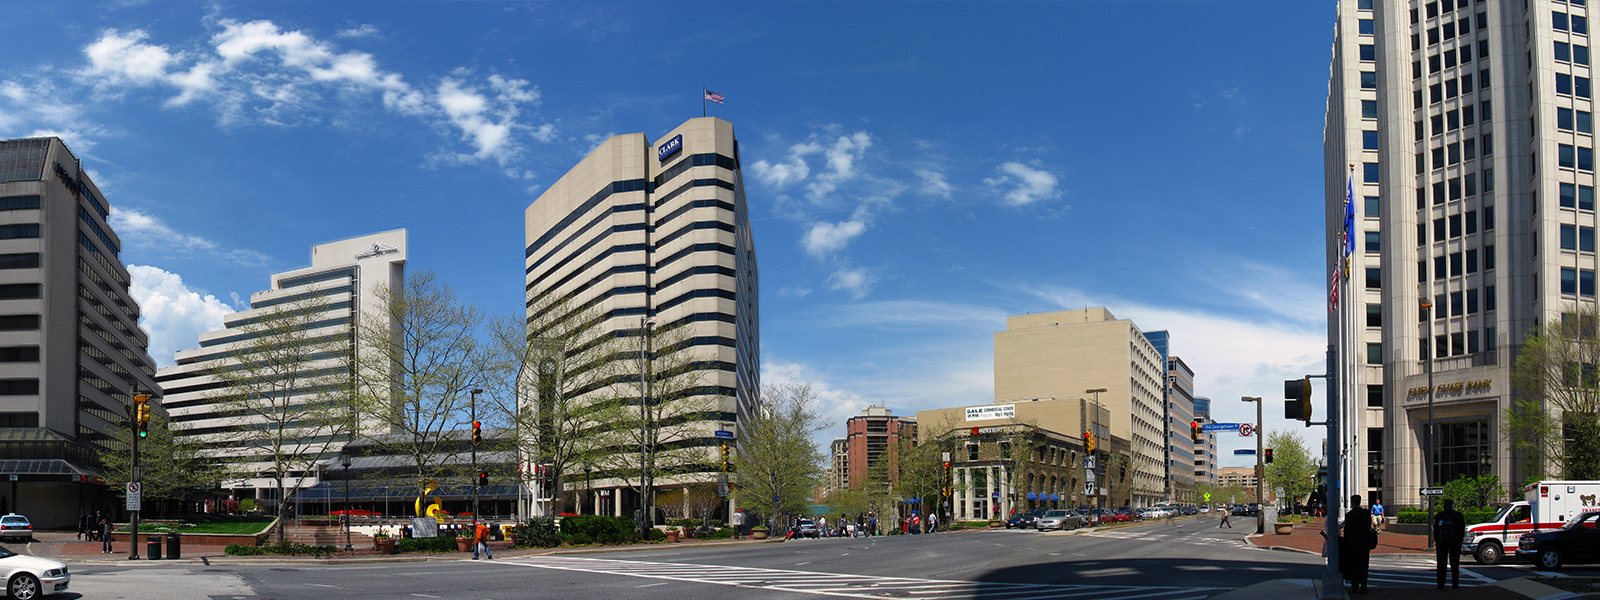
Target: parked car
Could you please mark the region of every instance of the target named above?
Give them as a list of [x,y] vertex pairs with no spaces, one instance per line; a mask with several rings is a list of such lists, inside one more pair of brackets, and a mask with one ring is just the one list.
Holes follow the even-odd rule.
[[1524,534],[1519,537],[1516,553],[1519,558],[1530,561],[1538,568],[1549,570],[1559,569],[1566,563],[1587,563],[1600,562],[1600,511],[1590,511],[1578,515],[1556,530]]
[[0,517],[0,539],[22,540],[26,541],[31,539],[33,531],[30,522],[26,516],[12,513]]
[[1117,522],[1128,522],[1136,520],[1137,516],[1131,508],[1126,507],[1115,510],[1112,515]]
[[51,595],[68,590],[70,576],[67,566],[57,561],[36,557],[17,554],[0,547],[0,575],[4,575],[7,595],[14,600],[32,600],[42,595]]
[[1036,520],[1050,510],[1046,508],[1035,508],[1025,512],[1012,515],[1006,522],[1006,529],[1015,528],[1028,528],[1033,526]]
[[1048,511],[1042,516],[1038,518],[1035,524],[1036,529],[1040,531],[1076,529],[1086,524],[1084,517],[1075,512],[1063,509],[1053,509]]

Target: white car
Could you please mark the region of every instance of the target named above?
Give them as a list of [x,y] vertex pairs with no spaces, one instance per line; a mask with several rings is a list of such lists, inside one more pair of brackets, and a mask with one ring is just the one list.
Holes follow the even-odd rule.
[[0,547],[0,574],[4,575],[7,595],[12,600],[32,600],[40,596],[54,594],[68,590],[70,575],[65,564],[53,560],[17,554]]
[[0,517],[0,539],[7,539],[27,541],[31,540],[33,531],[29,520],[25,516],[17,514],[8,514]]

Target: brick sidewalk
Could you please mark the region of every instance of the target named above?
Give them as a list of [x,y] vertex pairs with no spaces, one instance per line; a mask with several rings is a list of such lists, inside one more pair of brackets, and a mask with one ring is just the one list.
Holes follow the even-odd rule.
[[[1289,535],[1278,535],[1273,532],[1273,524],[1267,523],[1267,533],[1259,536],[1251,535],[1247,540],[1256,546],[1290,548],[1320,555],[1323,551],[1325,524],[1324,519],[1317,519],[1311,523],[1296,525]],[[1427,549],[1427,536],[1403,534],[1392,531],[1384,531],[1379,534],[1377,547],[1370,552],[1374,554],[1423,554],[1431,556],[1432,552]],[[1254,523],[1245,522],[1246,529]]]

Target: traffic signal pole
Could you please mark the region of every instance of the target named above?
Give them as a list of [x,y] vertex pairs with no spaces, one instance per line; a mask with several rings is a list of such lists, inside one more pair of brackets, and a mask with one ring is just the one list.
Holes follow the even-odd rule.
[[[131,424],[131,456],[129,482],[134,483],[139,482],[141,473],[139,447],[140,439],[145,436],[147,432],[150,412],[149,403],[152,395],[139,393],[135,388],[133,395],[133,417]],[[138,560],[139,523],[141,510],[131,510],[130,515],[130,551],[129,560]]]

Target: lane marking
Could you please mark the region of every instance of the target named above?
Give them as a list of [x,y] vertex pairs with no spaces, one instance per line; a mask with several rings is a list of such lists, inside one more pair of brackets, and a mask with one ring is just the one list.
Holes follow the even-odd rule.
[[636,588],[643,588],[654,587],[664,585],[666,585],[671,582],[659,582],[655,583],[647,584],[636,586]]

